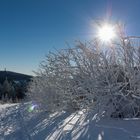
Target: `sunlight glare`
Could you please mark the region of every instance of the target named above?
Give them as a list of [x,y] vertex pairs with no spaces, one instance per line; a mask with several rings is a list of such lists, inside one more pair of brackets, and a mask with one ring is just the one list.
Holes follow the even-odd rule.
[[100,28],[99,29],[98,34],[98,38],[104,42],[110,42],[115,36],[115,31],[113,27],[113,26],[107,24],[105,25]]

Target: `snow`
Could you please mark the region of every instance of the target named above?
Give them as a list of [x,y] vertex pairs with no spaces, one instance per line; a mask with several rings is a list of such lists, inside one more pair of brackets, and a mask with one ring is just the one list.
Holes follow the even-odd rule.
[[37,108],[32,111],[32,112],[27,109],[33,104],[29,103],[25,103],[27,104],[8,104],[0,105],[0,140],[55,140],[136,140],[140,139],[140,119],[137,118],[120,120],[118,119],[111,119],[107,118],[97,119],[97,116],[92,113],[87,113],[84,111],[80,111],[72,113],[60,112],[56,112],[50,115],[46,112],[37,111]]
[[18,104],[0,104],[0,110],[10,107],[17,105]]

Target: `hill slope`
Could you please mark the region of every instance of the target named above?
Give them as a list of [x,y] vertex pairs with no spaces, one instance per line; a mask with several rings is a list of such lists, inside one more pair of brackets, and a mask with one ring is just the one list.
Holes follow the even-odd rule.
[[25,81],[23,80],[28,81],[34,76],[32,76],[23,74],[10,71],[0,71],[0,83],[4,83],[3,82],[6,78],[6,76],[9,81],[14,81],[12,80],[17,81]]

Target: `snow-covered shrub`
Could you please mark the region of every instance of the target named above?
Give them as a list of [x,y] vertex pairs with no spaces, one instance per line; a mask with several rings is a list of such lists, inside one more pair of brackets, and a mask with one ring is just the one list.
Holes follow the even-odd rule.
[[78,44],[75,48],[70,48],[65,50],[61,50],[55,53],[49,53],[44,61],[40,64],[40,70],[37,74],[30,86],[29,91],[33,100],[37,101],[39,103],[46,109],[50,111],[61,110],[74,110],[86,108],[95,109],[100,113],[105,112],[106,116],[119,117],[134,117],[140,116],[139,110],[140,106],[140,52],[140,48],[135,48],[131,43],[129,39],[120,39],[119,44],[114,44],[114,46],[107,49],[108,50],[103,49],[95,43],[91,44],[84,44],[80,42]]

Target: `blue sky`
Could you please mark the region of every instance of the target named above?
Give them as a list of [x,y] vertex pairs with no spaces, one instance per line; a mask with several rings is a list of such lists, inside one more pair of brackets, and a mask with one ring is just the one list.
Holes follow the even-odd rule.
[[52,51],[56,48],[58,49],[66,47],[65,42],[70,42],[68,43],[73,44],[75,40],[81,40],[83,41],[92,39],[92,36],[94,36],[94,31],[92,27],[92,21],[98,19],[106,19],[108,16],[110,20],[116,21],[120,21],[126,24],[126,30],[128,34],[133,35],[140,35],[140,0],[0,0],[0,70],[6,68],[9,70],[29,74],[33,74],[31,70],[37,70],[39,62],[41,62],[47,52]]

